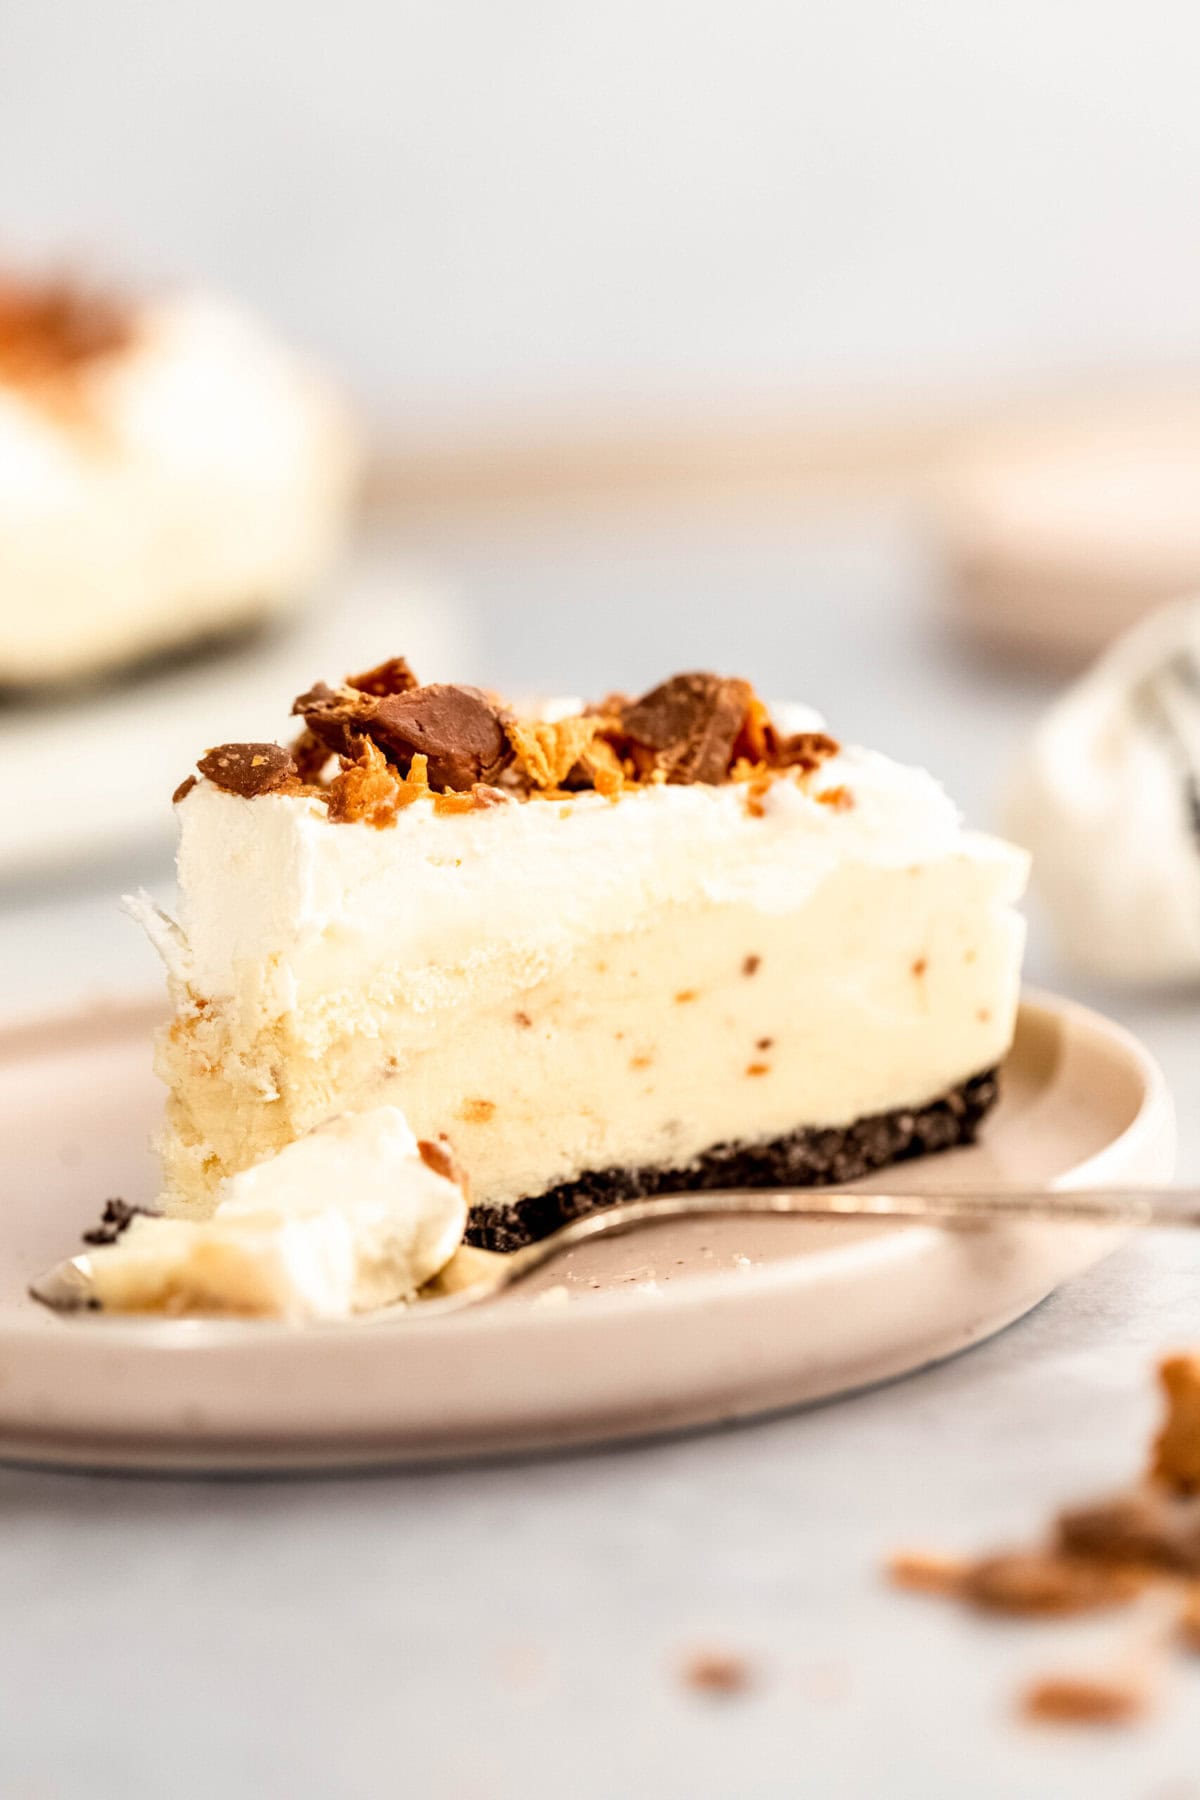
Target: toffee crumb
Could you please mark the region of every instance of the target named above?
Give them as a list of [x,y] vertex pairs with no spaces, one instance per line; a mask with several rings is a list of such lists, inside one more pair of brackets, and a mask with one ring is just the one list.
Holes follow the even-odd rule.
[[983,1609],[1025,1616],[1060,1616],[1112,1607],[1132,1601],[1143,1586],[1136,1576],[1116,1565],[1103,1565],[1050,1552],[1019,1552],[988,1556],[969,1566],[959,1591],[968,1602]]
[[1060,1675],[1041,1678],[1029,1686],[1022,1698],[1021,1709],[1027,1719],[1038,1722],[1068,1724],[1127,1724],[1142,1716],[1148,1709],[1149,1696],[1144,1686],[1130,1679]]
[[1191,1652],[1200,1653],[1200,1586],[1193,1585],[1187,1594],[1180,1620],[1180,1636],[1183,1646]]
[[892,1584],[907,1591],[957,1596],[961,1592],[964,1579],[971,1567],[969,1559],[938,1552],[917,1550],[896,1552],[887,1560],[886,1573]]
[[750,1665],[744,1657],[736,1653],[714,1650],[705,1650],[692,1653],[683,1663],[682,1678],[686,1686],[694,1691],[708,1695],[729,1697],[745,1693],[752,1684],[753,1677]]
[[1167,1401],[1168,1417],[1155,1443],[1152,1473],[1155,1477],[1179,1491],[1189,1493],[1200,1489],[1200,1355],[1175,1355],[1162,1362],[1159,1372],[1161,1386]]
[[422,1161],[431,1171],[465,1190],[465,1177],[455,1157],[448,1139],[442,1134],[437,1140],[424,1139],[418,1140],[418,1150]]
[[131,309],[72,280],[20,281],[7,278],[0,282],[0,375],[6,381],[32,385],[76,378],[94,361],[127,348],[134,340],[137,322]]
[[406,692],[420,684],[405,657],[394,657],[361,674],[347,677],[346,686],[373,697],[382,698]]

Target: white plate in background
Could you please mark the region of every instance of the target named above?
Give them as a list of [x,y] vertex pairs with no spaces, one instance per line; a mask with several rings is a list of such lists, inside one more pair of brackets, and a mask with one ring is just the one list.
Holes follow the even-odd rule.
[[172,839],[171,793],[199,755],[216,742],[289,737],[297,727],[287,714],[291,699],[318,679],[333,681],[391,655],[406,654],[423,679],[451,679],[464,654],[461,619],[438,577],[364,547],[318,601],[240,643],[165,665],[110,686],[0,705],[0,879],[45,873]]

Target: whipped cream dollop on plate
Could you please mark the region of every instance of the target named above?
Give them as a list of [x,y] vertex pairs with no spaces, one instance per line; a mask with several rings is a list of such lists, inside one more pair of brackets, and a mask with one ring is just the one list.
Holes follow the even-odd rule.
[[410,1299],[445,1267],[460,1246],[467,1220],[467,1202],[446,1151],[438,1144],[419,1144],[399,1109],[384,1105],[365,1112],[342,1114],[253,1167],[225,1179],[212,1217],[197,1221],[138,1214],[115,1243],[94,1250],[89,1258],[95,1296],[104,1310],[161,1314],[276,1317],[292,1322],[335,1319]]
[[1036,730],[1011,792],[1008,831],[1033,852],[1034,890],[1048,911],[1063,952],[1076,966],[1103,978],[1148,983],[1188,983],[1200,980],[1200,599],[1166,606],[1123,637],[1053,705]]

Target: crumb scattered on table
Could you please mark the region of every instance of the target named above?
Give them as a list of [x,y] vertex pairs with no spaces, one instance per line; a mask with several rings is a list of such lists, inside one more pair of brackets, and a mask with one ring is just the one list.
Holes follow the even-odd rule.
[[1158,1372],[1166,1403],[1166,1420],[1154,1444],[1151,1467],[1137,1486],[1061,1513],[1043,1545],[969,1559],[933,1551],[898,1552],[887,1563],[888,1578],[899,1588],[953,1598],[984,1611],[1033,1618],[1047,1618],[1129,1605],[1142,1596],[1162,1614],[1154,1654],[1142,1669],[1124,1656],[1119,1674],[1058,1674],[1037,1680],[1022,1695],[1021,1712],[1028,1719],[1080,1724],[1128,1724],[1149,1709],[1156,1674],[1168,1644],[1200,1653],[1200,1353],[1165,1357]]
[[746,1692],[753,1685],[753,1672],[747,1659],[738,1653],[711,1649],[693,1652],[683,1661],[682,1677],[686,1686],[697,1692],[717,1696],[733,1696]]
[[1022,1696],[1021,1709],[1026,1718],[1038,1722],[1069,1724],[1127,1724],[1144,1715],[1149,1707],[1149,1696],[1146,1687],[1131,1679],[1060,1675],[1043,1677],[1031,1684]]
[[957,1594],[971,1565],[968,1559],[935,1551],[914,1550],[896,1552],[887,1560],[887,1574],[893,1584],[908,1591],[942,1594]]

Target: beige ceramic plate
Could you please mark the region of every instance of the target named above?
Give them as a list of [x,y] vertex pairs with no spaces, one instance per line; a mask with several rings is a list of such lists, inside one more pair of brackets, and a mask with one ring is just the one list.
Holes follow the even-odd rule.
[[[70,1250],[107,1195],[149,1200],[155,1175],[146,1145],[162,1100],[148,1065],[152,1009],[130,1010],[10,1029],[0,1035],[0,1456],[112,1468],[305,1468],[484,1454],[636,1435],[731,1419],[822,1398],[909,1371],[975,1343],[1016,1318],[1110,1247],[1112,1235],[1084,1227],[1016,1227],[975,1232],[778,1219],[677,1223],[577,1250],[523,1290],[475,1312],[434,1322],[313,1327],[52,1317],[23,1297],[28,1278]],[[893,1186],[1042,1181],[1062,1185],[1169,1179],[1173,1155],[1172,1109],[1159,1071],[1134,1039],[1096,1015],[1050,998],[1026,1000],[1001,1102],[980,1146],[898,1170]]]

